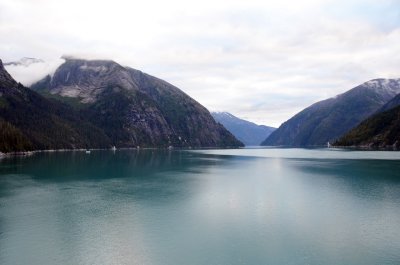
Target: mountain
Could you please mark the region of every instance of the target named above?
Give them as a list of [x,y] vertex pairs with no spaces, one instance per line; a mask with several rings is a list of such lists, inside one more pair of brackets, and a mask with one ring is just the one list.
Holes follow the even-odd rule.
[[376,113],[369,117],[347,133],[333,144],[336,146],[358,146],[376,148],[384,148],[389,147],[400,148],[400,93],[379,109]]
[[5,61],[4,66],[23,66],[27,67],[32,64],[39,63],[43,63],[44,61],[40,59],[28,57],[24,57],[17,61],[6,62]]
[[42,149],[53,149],[97,147],[106,147],[111,145],[110,140],[104,133],[89,122],[83,119],[80,114],[67,105],[47,99],[16,82],[5,69],[0,59],[0,152],[23,151]]
[[359,125],[346,134],[333,144],[336,146],[357,146],[377,148],[384,148],[389,147],[400,148],[400,105],[396,107],[374,115],[364,121]]
[[162,80],[129,67],[124,67],[113,61],[103,60],[88,60],[65,58],[65,62],[55,71],[54,76],[47,76],[35,84],[30,88],[48,97],[57,99],[67,103],[77,109],[83,116],[105,132],[115,147],[134,147],[138,146],[153,147],[169,146],[188,147],[236,147],[244,145],[221,125],[215,122],[208,110],[176,87]]
[[284,123],[265,140],[262,145],[308,146],[319,145],[324,145],[329,141],[334,141],[354,127],[362,121],[377,111],[397,94],[400,93],[400,79],[374,79],[358,86],[344,93],[332,98],[318,102],[300,112]]
[[273,132],[276,128],[271,127],[262,125],[258,125],[254,123],[241,119],[227,112],[211,112],[212,115],[216,121],[220,123],[234,135],[238,139],[248,146],[255,146],[260,145],[261,142]]
[[383,112],[394,108],[398,106],[400,106],[400,94],[397,95],[388,102],[377,111],[379,114],[379,112]]

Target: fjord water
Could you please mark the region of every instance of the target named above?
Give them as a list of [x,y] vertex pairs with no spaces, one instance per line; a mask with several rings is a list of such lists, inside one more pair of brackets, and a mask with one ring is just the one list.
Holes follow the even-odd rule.
[[240,149],[236,150],[171,151],[163,150],[143,150],[93,151],[89,156],[83,152],[43,153],[27,157],[0,159],[0,265],[28,264],[228,264],[305,264],[309,265],[336,264],[400,264],[400,152],[369,152],[326,149]]

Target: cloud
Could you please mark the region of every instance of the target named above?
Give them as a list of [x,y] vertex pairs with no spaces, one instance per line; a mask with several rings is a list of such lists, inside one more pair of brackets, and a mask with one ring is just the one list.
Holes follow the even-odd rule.
[[37,62],[27,65],[7,65],[5,66],[8,72],[19,82],[27,86],[28,86],[49,74],[52,75],[55,71],[59,65],[60,65],[65,61],[61,59],[56,59],[49,61],[41,61]]
[[[260,123],[277,126],[302,109],[316,101],[341,93],[367,80],[379,77],[400,77],[400,1],[349,0],[261,1],[224,1],[220,0],[186,1],[180,0],[160,1],[156,0],[142,1],[100,1],[0,0],[0,34],[8,37],[0,39],[0,53],[3,61],[11,61],[26,56],[44,59],[49,65],[49,71],[57,64],[59,56],[67,54],[88,58],[114,59],[122,64],[137,68],[171,82],[211,110],[229,111],[238,116]],[[29,73],[27,69],[14,70],[14,74],[20,82],[30,82],[46,72],[38,69]]]

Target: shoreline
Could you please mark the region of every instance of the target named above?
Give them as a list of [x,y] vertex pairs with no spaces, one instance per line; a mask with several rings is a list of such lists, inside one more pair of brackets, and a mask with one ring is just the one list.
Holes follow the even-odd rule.
[[[6,153],[0,152],[0,158],[5,157],[30,156],[39,153],[44,153],[73,152],[86,152],[87,150],[94,151],[105,151],[107,150],[114,151],[113,149],[109,148],[91,148],[89,149],[54,149],[36,150],[28,151],[8,152]],[[144,150],[155,149],[162,149],[160,148],[151,148],[153,147],[141,148],[132,147],[130,148],[120,148],[115,150],[138,150],[142,149]],[[166,148],[161,148],[164,149]]]
[[78,149],[53,149],[39,150],[25,151],[9,152],[5,153],[0,151],[0,158],[13,157],[20,157],[31,156],[38,153],[45,153],[66,152],[86,152],[87,150],[94,151],[103,151],[110,150],[108,151],[125,150],[170,150],[168,151],[175,150],[203,150],[210,149],[208,150],[217,149],[244,149],[244,147],[195,147],[197,148],[189,147],[175,147],[169,146],[171,147],[124,147],[115,149],[109,148],[90,148],[86,149],[82,148]]
[[344,146],[332,145],[331,148],[340,148],[349,150],[368,151],[400,151],[399,147],[389,145],[385,146],[372,146],[368,145],[350,146]]
[[[41,150],[23,151],[9,152],[5,153],[0,151],[0,158],[13,157],[18,157],[31,156],[38,153],[44,153],[67,152],[84,152],[88,150],[93,151],[103,151],[110,150],[108,151],[125,150],[183,150],[196,150],[231,149],[246,149],[246,147],[195,147],[197,148],[189,147],[175,147],[169,146],[171,147],[124,147],[116,149],[108,148],[92,148],[86,149],[82,148],[76,149],[49,149]],[[342,146],[332,145],[331,147],[327,148],[359,151],[400,151],[400,148],[392,146],[380,147],[372,147],[367,145],[357,146]],[[261,146],[260,145],[261,149],[278,148],[282,149],[301,148],[306,148],[304,149],[313,148],[321,148],[325,146],[302,146],[304,147],[295,146],[291,147],[287,146]]]

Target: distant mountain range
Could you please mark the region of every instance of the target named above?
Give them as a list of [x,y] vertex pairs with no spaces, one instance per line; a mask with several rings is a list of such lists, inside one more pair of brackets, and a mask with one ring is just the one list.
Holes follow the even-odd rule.
[[247,146],[256,146],[260,145],[262,141],[272,133],[276,128],[271,127],[263,125],[258,125],[254,123],[241,119],[227,112],[211,112],[212,115],[216,121],[220,123],[234,135],[238,139],[243,142]]
[[[176,87],[162,80],[129,67],[122,66],[112,61],[65,58],[65,63],[58,67],[52,76],[48,75],[33,85],[29,89],[16,82],[5,69],[0,59],[0,152],[6,152],[45,149],[108,148],[112,146],[121,147],[239,147],[245,145],[260,145],[283,146],[321,146],[329,142],[339,146],[399,147],[400,116],[400,79],[375,79],[364,83],[338,96],[318,102],[303,110],[281,125],[278,129],[249,122],[225,112],[210,113],[207,109]],[[27,66],[44,61],[33,58],[24,58],[17,62],[9,62],[8,66],[17,65]]]
[[261,145],[284,146],[311,146],[326,145],[327,141],[332,142],[338,139],[365,119],[375,113],[398,94],[400,91],[400,79],[376,79],[367,82],[333,98],[321,101],[314,104],[300,112],[284,123],[265,140]]
[[235,147],[244,146],[232,134],[214,120],[208,110],[177,88],[164,81],[128,67],[124,67],[112,61],[68,59],[56,71],[54,75],[46,77],[28,89],[17,83],[7,72],[0,61],[0,129],[0,151],[4,152],[42,149],[81,148],[107,148],[112,146],[123,147],[165,147],[169,146],[184,147]]

